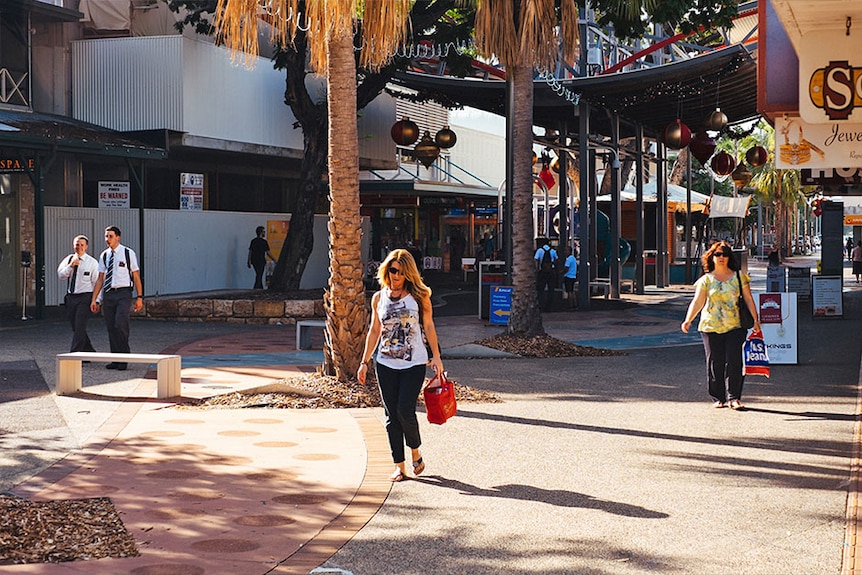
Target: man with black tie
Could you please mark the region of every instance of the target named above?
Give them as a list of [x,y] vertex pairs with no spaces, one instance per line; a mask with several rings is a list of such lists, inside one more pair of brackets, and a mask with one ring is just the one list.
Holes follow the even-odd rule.
[[59,279],[66,282],[66,294],[64,298],[64,302],[74,334],[71,345],[70,352],[88,352],[95,351],[87,332],[87,326],[90,313],[90,306],[98,275],[98,261],[87,253],[88,247],[88,238],[83,235],[77,235],[73,241],[73,253],[61,260],[57,269]]
[[[129,320],[132,306],[133,286],[137,295],[134,304],[134,312],[143,309],[143,293],[137,256],[133,250],[120,244],[121,232],[117,226],[110,226],[105,229],[105,240],[108,248],[102,252],[98,260],[98,277],[91,301],[90,309],[97,314],[101,306],[105,319],[112,353],[130,353],[129,340],[130,324]],[[107,369],[127,370],[127,362],[113,362],[106,365]]]

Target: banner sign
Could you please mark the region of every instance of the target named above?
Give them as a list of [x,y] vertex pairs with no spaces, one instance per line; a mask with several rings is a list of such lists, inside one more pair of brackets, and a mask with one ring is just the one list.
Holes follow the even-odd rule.
[[775,117],[775,167],[784,169],[817,168],[835,168],[842,169],[846,166],[862,165],[862,123],[837,122],[830,124],[810,124],[798,117],[786,116]]
[[117,181],[113,182],[105,181],[98,181],[98,208],[115,208],[126,209],[130,208],[130,182],[126,181]]

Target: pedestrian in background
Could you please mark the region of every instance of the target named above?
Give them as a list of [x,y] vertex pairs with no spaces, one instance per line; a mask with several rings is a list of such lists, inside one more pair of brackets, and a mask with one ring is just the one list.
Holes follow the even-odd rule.
[[256,229],[256,237],[250,243],[248,251],[247,265],[248,269],[254,267],[255,273],[255,281],[253,289],[263,289],[263,277],[266,267],[266,258],[269,257],[273,262],[277,260],[272,254],[268,243],[265,238],[265,228],[259,225]]
[[858,240],[856,246],[852,250],[851,254],[852,266],[852,270],[855,275],[857,285],[860,281],[860,276],[862,276],[862,240]]
[[58,278],[66,283],[66,293],[64,297],[64,303],[73,332],[73,337],[70,352],[91,352],[95,350],[88,335],[87,328],[89,317],[91,313],[90,307],[98,276],[98,261],[87,253],[89,242],[87,236],[79,235],[73,239],[73,253],[61,260],[57,269]]
[[[129,341],[133,288],[137,294],[134,300],[134,311],[139,312],[143,307],[143,294],[137,255],[133,250],[121,244],[121,230],[116,226],[110,226],[105,229],[105,240],[108,247],[101,254],[98,261],[98,277],[91,301],[91,312],[98,313],[100,307],[105,318],[111,353],[130,353]],[[106,365],[106,369],[127,370],[127,362],[112,362]]]
[[389,253],[379,268],[377,278],[381,289],[373,295],[371,305],[372,316],[357,377],[360,384],[365,385],[369,364],[376,349],[376,375],[386,417],[385,425],[392,455],[396,468],[390,476],[390,481],[399,482],[407,476],[405,461],[405,443],[411,450],[413,474],[419,476],[426,467],[420,452],[421,440],[416,411],[416,404],[425,380],[426,365],[430,365],[438,375],[444,373],[433,319],[430,288],[424,284],[412,255],[406,249],[396,249]]
[[542,305],[543,294],[547,287],[547,296],[544,305],[544,311],[550,311],[554,299],[554,295],[557,285],[557,264],[558,256],[556,251],[546,241],[537,250],[534,255],[534,260],[537,272],[536,281],[537,300],[540,308]]
[[564,286],[564,296],[567,300],[569,309],[578,309],[578,294],[576,290],[577,268],[578,270],[577,255],[575,250],[570,248],[564,263],[564,270],[563,274]]
[[736,410],[744,409],[741,399],[743,384],[743,345],[748,331],[741,326],[737,301],[741,293],[755,322],[753,329],[759,331],[760,325],[756,306],[751,293],[749,275],[740,271],[740,266],[729,244],[716,241],[702,257],[704,274],[695,282],[695,293],[680,329],[687,334],[694,319],[701,312],[698,329],[701,333],[706,357],[708,391],[713,401],[713,407],[721,408],[727,405]]

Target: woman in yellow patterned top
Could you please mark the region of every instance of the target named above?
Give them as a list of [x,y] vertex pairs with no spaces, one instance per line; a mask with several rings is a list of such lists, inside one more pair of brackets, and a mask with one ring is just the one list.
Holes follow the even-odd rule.
[[750,289],[750,275],[739,271],[740,266],[729,244],[725,242],[715,242],[702,258],[704,273],[695,284],[695,294],[680,329],[687,334],[695,317],[701,313],[698,329],[701,333],[706,357],[708,390],[715,408],[721,408],[727,405],[736,410],[744,409],[741,399],[743,383],[743,345],[748,331],[741,326],[737,302],[741,291],[748,308],[755,320],[754,330],[761,330],[756,307]]

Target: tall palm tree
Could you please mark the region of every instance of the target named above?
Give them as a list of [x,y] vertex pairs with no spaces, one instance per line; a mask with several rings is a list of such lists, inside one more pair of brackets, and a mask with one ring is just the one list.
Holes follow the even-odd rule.
[[[361,233],[359,203],[359,162],[356,108],[356,63],[354,51],[354,28],[361,23],[364,45],[359,55],[362,67],[375,70],[388,63],[395,49],[404,40],[411,0],[386,0],[382,2],[362,2],[352,0],[269,0],[265,16],[273,27],[274,40],[289,45],[301,26],[307,26],[311,68],[326,76],[328,108],[328,168],[330,195],[329,230],[330,277],[324,299],[327,315],[324,371],[342,381],[352,380],[360,364],[363,334],[368,322],[361,256]],[[250,55],[257,55],[258,27],[261,4],[258,0],[219,0],[215,27],[230,49]]]
[[533,122],[533,68],[552,70],[559,57],[571,64],[577,54],[579,38],[577,6],[575,0],[560,0],[559,14],[555,8],[555,0],[476,0],[475,39],[479,52],[487,58],[496,57],[505,68],[514,101],[514,115],[511,119],[512,181],[507,183],[513,207],[512,254],[512,275],[513,297],[508,329],[510,333],[529,336],[545,333],[536,296],[535,265],[533,261],[532,202],[533,183],[532,170]]

